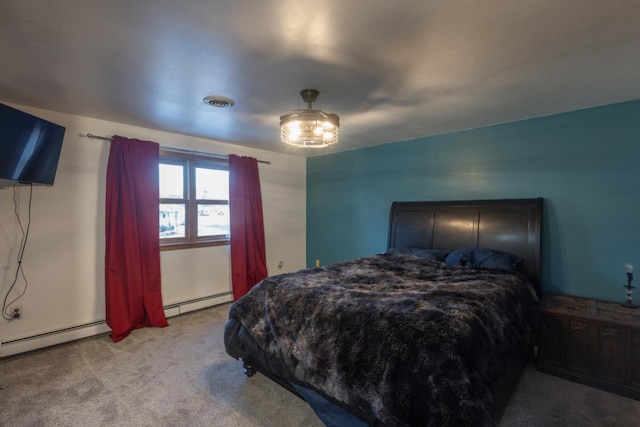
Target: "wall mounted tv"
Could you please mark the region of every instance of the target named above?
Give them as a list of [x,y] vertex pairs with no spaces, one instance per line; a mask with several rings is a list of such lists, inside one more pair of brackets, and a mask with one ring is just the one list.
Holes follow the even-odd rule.
[[13,185],[16,183],[51,186],[54,182],[65,131],[65,127],[53,123],[0,103],[0,188]]

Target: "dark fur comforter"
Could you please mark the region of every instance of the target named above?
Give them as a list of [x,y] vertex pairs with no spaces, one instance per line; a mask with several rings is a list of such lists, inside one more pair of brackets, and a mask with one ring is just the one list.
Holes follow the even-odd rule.
[[[539,319],[536,294],[526,278],[521,274],[451,266],[408,255],[378,255],[369,257],[267,278],[230,307],[230,322],[239,322],[267,354],[280,361],[284,369],[277,374],[288,380],[313,389],[373,424],[393,426],[492,425],[492,399],[488,384],[504,372],[507,362],[523,362],[530,350]],[[250,355],[228,349],[238,347],[226,342],[228,351],[232,356],[252,359]]]

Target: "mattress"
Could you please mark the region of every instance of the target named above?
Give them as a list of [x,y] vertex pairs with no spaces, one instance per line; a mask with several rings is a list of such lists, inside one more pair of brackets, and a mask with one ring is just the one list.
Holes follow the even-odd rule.
[[225,334],[226,350],[232,356],[253,365],[282,384],[290,384],[299,390],[309,391],[371,425],[392,426],[441,425],[495,425],[491,384],[515,364],[522,364],[530,354],[540,323],[540,313],[535,288],[526,275],[514,271],[453,266],[412,255],[381,254],[320,267],[266,278],[231,306]]

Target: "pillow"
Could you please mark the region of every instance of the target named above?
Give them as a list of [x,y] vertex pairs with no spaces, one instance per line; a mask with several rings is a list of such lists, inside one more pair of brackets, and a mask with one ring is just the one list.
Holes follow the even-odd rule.
[[481,248],[465,248],[453,251],[446,257],[445,262],[450,265],[476,267],[491,269],[498,269],[514,271],[518,271],[519,266],[524,260],[518,256],[505,252],[491,249]]
[[449,253],[449,251],[438,249],[412,248],[408,248],[399,247],[395,248],[389,248],[384,254],[409,254],[421,257],[429,260],[436,261],[444,261]]

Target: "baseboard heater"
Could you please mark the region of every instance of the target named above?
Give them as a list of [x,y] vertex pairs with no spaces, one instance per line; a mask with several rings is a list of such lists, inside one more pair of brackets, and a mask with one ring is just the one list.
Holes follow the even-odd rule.
[[[0,342],[0,358],[30,351],[36,350],[55,345],[109,332],[110,330],[104,319],[34,335],[4,342]],[[203,297],[163,306],[166,317],[171,317],[193,311],[229,302],[233,300],[232,291]]]

